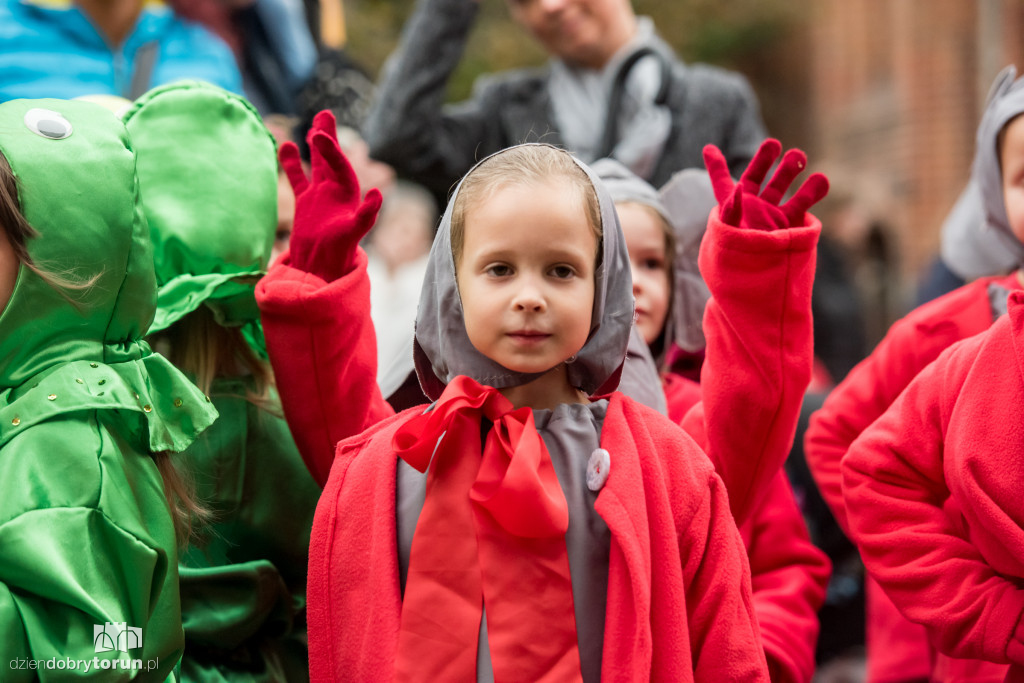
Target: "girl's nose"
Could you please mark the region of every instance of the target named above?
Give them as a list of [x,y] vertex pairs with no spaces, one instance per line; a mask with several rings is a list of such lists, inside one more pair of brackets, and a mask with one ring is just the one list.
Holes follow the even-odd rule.
[[539,288],[532,284],[528,283],[524,283],[517,292],[513,300],[513,305],[516,311],[540,312],[546,309],[546,302],[544,297]]
[[643,290],[641,279],[634,274],[632,280],[632,292],[635,298],[639,296]]

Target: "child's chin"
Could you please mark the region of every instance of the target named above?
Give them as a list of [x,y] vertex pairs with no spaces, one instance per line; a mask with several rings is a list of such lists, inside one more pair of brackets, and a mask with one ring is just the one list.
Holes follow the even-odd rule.
[[511,361],[504,363],[500,361],[496,361],[509,371],[521,374],[542,376],[551,372],[560,371],[564,368],[565,362],[561,361],[551,363],[551,361],[543,362],[527,362],[521,361],[515,362]]

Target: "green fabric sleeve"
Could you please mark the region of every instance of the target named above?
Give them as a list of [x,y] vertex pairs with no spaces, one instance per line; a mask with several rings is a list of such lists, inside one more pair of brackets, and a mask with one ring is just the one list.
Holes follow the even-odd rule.
[[[9,440],[0,451],[0,482],[10,482],[0,499],[0,663],[0,680],[92,680],[167,680],[185,645],[181,619],[174,529],[159,472],[151,456],[133,450],[126,439],[107,421],[112,411],[97,410],[66,414],[35,426]],[[97,648],[96,635],[114,636],[128,628],[137,629],[142,643],[112,643],[123,647]],[[44,666],[48,662],[63,661],[65,669],[22,669],[20,659]],[[121,662],[139,662],[140,670],[121,668]],[[111,668],[94,668],[105,661]],[[76,669],[66,668],[73,659]]]
[[[4,643],[4,661],[0,663],[0,679],[5,681],[38,680],[166,680],[181,654],[184,641],[177,598],[168,601],[167,591],[176,592],[177,569],[164,551],[125,531],[99,510],[84,508],[51,508],[27,512],[0,526],[0,642]],[[141,629],[141,647],[131,648],[132,642],[123,643],[125,651],[97,651],[96,628],[111,623]],[[141,671],[121,669],[126,661],[141,660]],[[102,668],[102,660],[122,660],[110,668]],[[38,668],[33,670],[17,660],[32,660]],[[50,660],[64,662],[64,669],[50,667]]]

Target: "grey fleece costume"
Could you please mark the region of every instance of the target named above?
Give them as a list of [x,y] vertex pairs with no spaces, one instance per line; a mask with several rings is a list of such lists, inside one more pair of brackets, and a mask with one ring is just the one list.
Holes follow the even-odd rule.
[[[552,112],[548,90],[549,68],[512,70],[479,78],[470,99],[454,105],[443,105],[447,83],[460,60],[479,6],[472,0],[421,0],[407,23],[398,50],[390,57],[364,132],[372,157],[393,165],[399,174],[424,185],[444,198],[455,183],[478,160],[501,149],[524,142],[544,142],[558,146],[565,144]],[[684,65],[661,40],[655,44],[672,65],[667,105],[672,115],[671,132],[652,176],[644,180],[661,187],[676,170],[703,166],[702,147],[709,142],[721,147],[735,176],[745,168],[766,134],[755,95],[742,75],[705,65]]]

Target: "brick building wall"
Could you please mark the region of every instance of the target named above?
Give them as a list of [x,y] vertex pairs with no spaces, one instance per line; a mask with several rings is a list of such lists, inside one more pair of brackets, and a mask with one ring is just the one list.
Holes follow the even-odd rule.
[[990,82],[1004,64],[1015,63],[1024,70],[1024,3],[1020,0],[808,0],[810,61],[809,92],[810,132],[807,144],[815,159],[836,173],[836,180],[853,183],[874,215],[884,218],[897,249],[900,275],[909,291],[938,248],[940,226],[967,178],[974,149],[974,133]]

